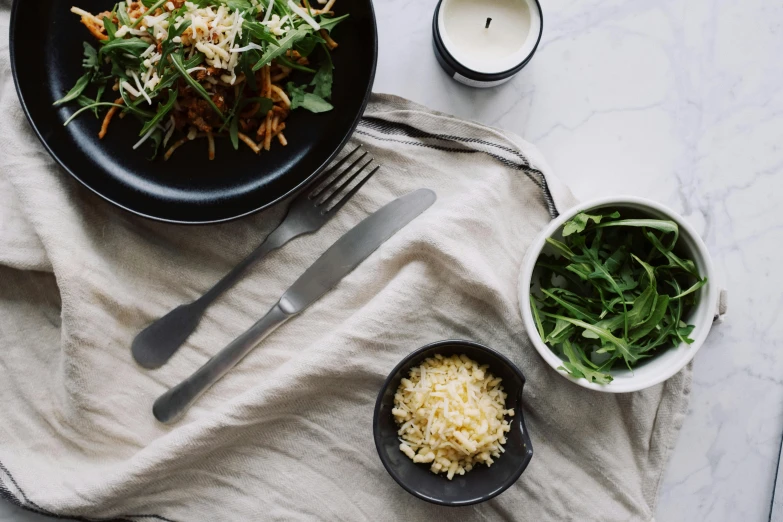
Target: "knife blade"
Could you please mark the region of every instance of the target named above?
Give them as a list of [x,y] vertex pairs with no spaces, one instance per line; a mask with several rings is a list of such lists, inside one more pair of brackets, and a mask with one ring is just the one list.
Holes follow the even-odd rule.
[[326,294],[385,242],[433,204],[436,199],[435,193],[428,189],[419,189],[395,200],[378,210],[344,235],[325,252],[283,295],[264,317],[208,361],[191,376],[159,397],[153,405],[153,413],[157,420],[164,423],[173,422],[180,418],[197,399],[237,364],[266,337],[287,321],[303,311]]

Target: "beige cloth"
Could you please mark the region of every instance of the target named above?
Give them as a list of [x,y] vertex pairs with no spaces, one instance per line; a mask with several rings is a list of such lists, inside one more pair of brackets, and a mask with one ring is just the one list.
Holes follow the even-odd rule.
[[[516,293],[519,268],[528,244],[550,218],[550,207],[573,202],[532,146],[509,134],[435,113],[398,98],[375,95],[355,136],[384,168],[335,219],[315,236],[297,239],[269,257],[211,309],[198,330],[165,368],[148,372],[133,364],[129,348],[134,335],[153,319],[199,295],[257,245],[281,218],[284,206],[226,225],[191,228],[154,223],[115,209],[78,185],[56,166],[32,134],[19,106],[9,71],[7,2],[2,12],[0,124],[0,495],[31,510],[57,515],[139,520],[436,520],[453,516],[465,520],[650,520],[661,477],[684,416],[690,385],[690,369],[645,392],[617,396],[587,391],[561,378],[542,361],[525,336]],[[371,423],[376,395],[387,374],[405,354],[427,343],[447,338],[467,338],[492,346],[515,361],[527,376],[525,415],[536,452],[528,470],[510,490],[484,505],[453,510],[424,503],[403,491],[385,472],[374,448]],[[313,307],[278,330],[200,400],[180,423],[169,427],[157,423],[150,412],[154,399],[184,378],[266,312],[286,288],[341,234],[386,202],[419,187],[433,188],[439,202],[389,241]]]

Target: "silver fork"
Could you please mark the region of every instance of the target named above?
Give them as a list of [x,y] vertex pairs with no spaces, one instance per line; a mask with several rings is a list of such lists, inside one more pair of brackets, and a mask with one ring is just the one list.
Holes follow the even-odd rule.
[[372,156],[351,175],[347,175],[369,156],[366,151],[341,172],[332,178],[361,148],[357,147],[303,191],[292,201],[285,219],[266,239],[263,243],[201,297],[192,303],[181,305],[151,324],[136,336],[132,345],[132,354],[137,363],[145,368],[154,369],[163,366],[195,330],[207,308],[221,295],[240,280],[245,271],[271,252],[281,247],[296,237],[315,232],[331,219],[363,186],[378,170],[379,165],[373,169],[351,189],[343,195],[346,190],[372,163]]

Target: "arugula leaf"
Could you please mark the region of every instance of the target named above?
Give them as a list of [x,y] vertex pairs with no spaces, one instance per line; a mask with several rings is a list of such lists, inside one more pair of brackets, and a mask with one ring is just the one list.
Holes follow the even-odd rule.
[[156,114],[144,125],[139,134],[140,136],[144,136],[151,129],[161,122],[169,113],[174,107],[177,97],[177,92],[173,89],[169,91],[169,100],[164,104],[159,104],[159,106]]
[[596,316],[583,308],[560,298],[550,291],[542,288],[541,290],[543,294],[551,298],[566,309],[574,314],[574,316],[584,320],[592,321],[596,321]]
[[554,328],[545,339],[545,342],[556,345],[565,342],[570,336],[574,329],[574,325],[560,319],[557,319]]
[[544,312],[540,312],[542,315],[561,320],[572,324],[594,335],[598,338],[615,347],[627,360],[633,362],[639,358],[631,353],[629,346],[625,340],[616,337],[607,330],[586,322],[563,316],[559,316],[555,314],[551,314]]
[[[95,100],[96,102],[100,102],[102,98],[106,88],[106,83],[107,82],[103,81],[98,84],[98,87]],[[94,111],[96,118],[99,117],[99,112],[97,106],[94,110]]]
[[182,77],[201,97],[205,99],[215,112],[219,115],[221,119],[225,121],[225,116],[215,104],[202,85],[190,76],[185,68],[182,55],[178,54],[173,54],[171,57],[171,61]]
[[619,270],[627,256],[625,246],[621,246],[618,250],[611,254],[604,262],[604,267],[606,271],[613,275]]
[[294,62],[283,56],[276,57],[276,62],[281,65],[288,67],[292,69],[299,70],[311,74],[315,74],[317,71],[311,68],[302,65],[298,63]]
[[335,26],[349,17],[349,14],[347,14],[337,17],[328,17],[321,15],[318,22],[321,28],[325,30],[329,33],[333,30]]
[[54,102],[53,106],[58,106],[76,99],[80,97],[89,84],[92,77],[93,72],[88,72],[78,79],[73,88],[62,98]]
[[601,222],[602,219],[606,217],[611,218],[619,218],[620,216],[619,212],[615,212],[607,216],[599,215],[590,215],[586,213],[580,213],[573,217],[572,219],[565,223],[563,230],[563,236],[566,237],[583,231],[592,219],[597,224]]
[[87,107],[91,107],[95,115],[96,119],[99,119],[100,115],[99,114],[99,107],[95,106],[96,100],[95,100],[83,95],[81,95],[76,99],[76,103],[82,108]]
[[91,104],[84,106],[72,114],[63,124],[64,127],[68,125],[76,118],[85,111],[94,109],[96,107],[113,107],[124,108],[123,106],[118,104],[105,102],[96,102]]
[[[87,88],[93,80],[99,69],[100,63],[97,51],[88,42],[83,42],[84,54],[84,58],[81,65],[88,71],[78,79],[73,88],[62,98],[54,102],[53,106],[58,106],[71,101],[80,99]],[[99,101],[104,89],[100,88],[96,99]],[[97,107],[94,107],[96,117],[98,117],[98,112]]]
[[308,25],[307,28],[298,28],[288,33],[274,44],[270,45],[270,49],[265,52],[260,60],[253,66],[252,70],[256,72],[279,56],[283,56],[296,43],[307,35],[311,33]]
[[316,47],[320,44],[325,42],[325,40],[316,34],[309,34],[294,45],[295,50],[297,50],[300,54],[300,55],[305,57],[310,56]]
[[84,51],[83,68],[97,71],[100,67],[100,63],[97,50],[88,43],[86,42],[83,43]]
[[668,295],[662,295],[657,297],[654,307],[652,308],[652,312],[646,320],[630,330],[630,338],[632,342],[636,342],[647,335],[662,322],[668,308],[668,304],[670,299]]
[[[173,41],[174,39],[181,36],[192,24],[191,20],[186,20],[169,29],[167,38],[161,45],[161,58],[158,65],[158,74],[163,75],[163,70],[168,62],[167,58],[171,53],[175,52],[178,47],[182,46]],[[197,52],[198,57],[202,55]]]
[[314,94],[305,91],[306,86],[295,86],[291,81],[287,85],[287,89],[288,93],[291,98],[291,108],[292,110],[300,107],[314,113],[328,112],[333,109],[333,106],[322,98]]
[[543,325],[540,317],[539,310],[538,306],[536,305],[534,296],[531,293],[530,298],[530,304],[532,312],[533,317],[536,324],[539,335],[543,341],[548,335],[545,335]]
[[122,81],[126,81],[130,78],[127,75],[125,70],[122,66],[120,61],[112,61],[111,70],[111,75],[116,78]]
[[215,6],[223,5],[233,10],[248,10],[253,8],[253,6],[249,0],[196,0],[194,3],[200,7]]
[[331,98],[333,79],[333,68],[331,64],[324,62],[317,71],[310,85],[316,86],[312,93],[326,100]]
[[[146,12],[149,12],[151,15],[156,10],[164,5],[168,0],[159,0],[148,6],[148,2],[145,2],[145,6],[148,8]],[[143,20],[144,16],[140,16],[130,27],[135,29],[139,24]]]
[[[150,94],[151,97],[161,92],[166,89],[171,88],[181,75],[179,71],[175,68],[173,69],[167,69],[161,78],[161,81]],[[184,63],[184,68],[186,71],[201,64],[204,58],[199,52],[194,57]]]
[[568,246],[561,242],[552,238],[546,238],[546,242],[556,249],[556,250],[568,260],[572,260],[575,254]]
[[141,109],[138,106],[146,100],[144,98],[140,98],[135,101],[133,101],[127,93],[122,84],[119,87],[119,93],[125,105],[124,109],[133,114],[145,120],[149,119],[154,117],[154,113]]
[[669,249],[663,246],[662,244],[655,235],[648,231],[646,234],[648,238],[655,248],[665,256],[672,264],[674,266],[678,267],[687,272],[697,277],[698,277],[698,272],[693,262],[689,260],[682,260]]
[[584,365],[578,356],[574,348],[570,342],[566,341],[563,347],[563,351],[569,362],[563,361],[562,369],[577,378],[585,378],[590,382],[594,382],[600,384],[608,384],[614,379],[611,375],[598,371],[596,371]]
[[127,53],[137,57],[143,53],[149,46],[149,43],[146,42],[137,37],[128,37],[130,38],[116,39],[106,42],[101,49],[101,53],[105,54],[118,52]]
[[128,14],[125,2],[120,2],[117,7],[117,16],[119,21],[121,25],[126,26],[131,24],[130,18]]
[[648,285],[651,287],[655,287],[656,285],[655,269],[650,265],[639,258],[636,255],[632,254],[632,258],[638,263],[642,266],[648,279]]
[[247,105],[254,104],[258,104],[258,106],[250,117],[255,117],[259,115],[268,113],[273,108],[274,104],[273,100],[263,97],[249,98],[245,99],[237,97],[229,117],[229,122],[220,129],[221,133],[228,124],[229,130],[229,137],[236,151],[239,147],[239,114]]
[[[275,45],[277,45],[278,41],[269,31],[268,27],[258,22],[245,20],[243,23],[243,27],[248,34],[258,40]],[[246,46],[250,40],[243,42],[242,47]]]
[[164,138],[164,134],[162,130],[158,129],[152,134],[148,140],[148,142],[152,144],[153,148],[152,155],[147,159],[154,160],[157,156],[160,146]]
[[106,30],[108,35],[109,41],[116,39],[116,32],[118,28],[114,23],[110,17],[104,17],[102,21]]
[[672,299],[680,299],[691,294],[695,292],[704,286],[707,282],[707,278],[703,278],[695,283],[695,284],[688,289],[682,292],[671,298]]

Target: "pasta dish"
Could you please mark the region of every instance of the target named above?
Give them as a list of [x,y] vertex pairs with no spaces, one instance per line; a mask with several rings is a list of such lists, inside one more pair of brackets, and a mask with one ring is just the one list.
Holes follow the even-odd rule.
[[317,113],[330,111],[333,73],[331,53],[338,46],[329,33],[349,15],[335,16],[333,9],[336,0],[290,0],[129,0],[117,3],[111,11],[94,14],[76,7],[71,8],[96,41],[84,43],[83,74],[72,89],[54,105],[76,102],[80,107],[64,124],[85,113],[93,113],[102,123],[98,138],[105,138],[113,119],[131,117],[140,121],[141,127],[134,150],[145,144],[151,145],[153,159],[162,151],[165,161],[181,146],[193,140],[206,139],[210,160],[215,158],[215,138],[228,137],[236,150],[242,142],[256,153],[270,150],[273,144],[286,145],[286,121],[292,110],[302,109]]

